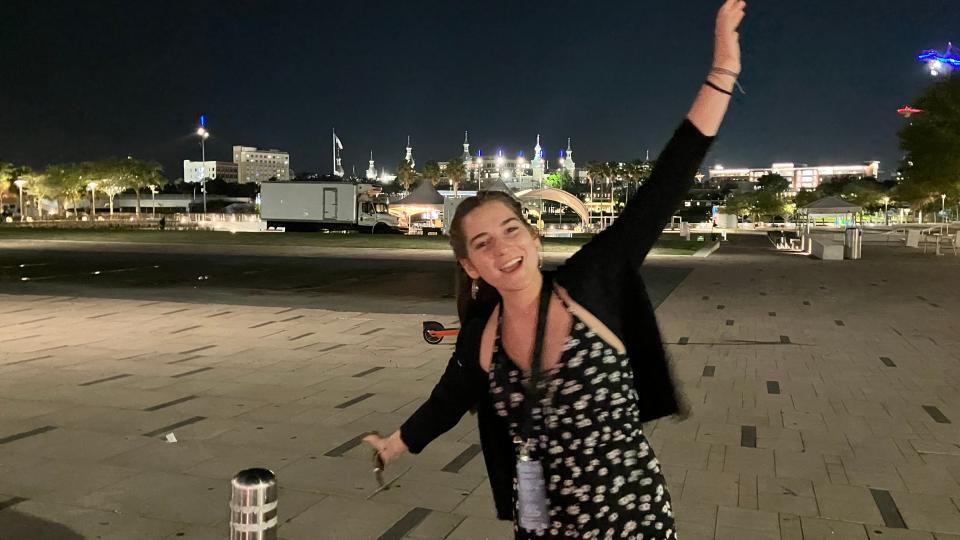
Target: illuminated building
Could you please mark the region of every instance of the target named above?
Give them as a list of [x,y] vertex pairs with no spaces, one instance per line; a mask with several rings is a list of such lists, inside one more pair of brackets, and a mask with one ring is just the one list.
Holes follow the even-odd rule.
[[712,182],[734,181],[755,183],[762,177],[769,174],[777,174],[790,181],[790,191],[795,194],[804,189],[813,190],[823,183],[839,177],[875,178],[879,176],[879,161],[871,161],[861,165],[806,166],[802,164],[786,163],[774,163],[770,168],[726,168],[719,164],[709,170],[709,177]]

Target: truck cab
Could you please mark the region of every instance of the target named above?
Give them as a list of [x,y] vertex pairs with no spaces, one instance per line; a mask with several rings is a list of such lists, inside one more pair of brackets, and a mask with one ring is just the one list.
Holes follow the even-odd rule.
[[[361,231],[373,233],[384,233],[397,230],[399,226],[399,218],[389,213],[388,204],[386,198],[381,196],[379,189],[371,186],[361,186],[361,193],[358,199],[358,226]],[[366,191],[362,189],[368,187]]]

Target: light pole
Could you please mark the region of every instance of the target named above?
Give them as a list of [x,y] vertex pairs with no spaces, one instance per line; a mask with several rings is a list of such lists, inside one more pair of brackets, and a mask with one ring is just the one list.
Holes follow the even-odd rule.
[[205,140],[210,137],[210,132],[206,130],[204,117],[201,117],[201,127],[197,129],[197,134],[200,138],[202,152],[201,175],[201,183],[203,199],[203,206],[204,220],[206,219],[207,207],[205,183],[206,178],[205,169]]
[[151,192],[152,198],[152,218],[155,219],[156,217],[156,207],[155,196],[159,187],[155,185],[150,185],[149,188]]
[[941,194],[941,200],[942,204],[941,211],[941,217],[945,222],[946,220],[945,205],[946,194]]
[[21,179],[17,179],[14,183],[17,187],[19,191],[19,206],[21,222],[25,220],[24,214],[23,199],[23,187],[27,184],[27,180]]
[[482,186],[482,157],[478,155],[476,159],[476,168],[475,166],[477,183],[478,187],[478,191],[480,191]]
[[94,181],[88,182],[87,188],[91,194],[91,219],[93,220],[95,217],[95,190],[98,183]]
[[888,196],[884,196],[880,199],[884,204],[885,210],[884,215],[885,213],[885,226],[889,226],[889,221],[888,206],[890,201],[890,197]]
[[498,174],[498,178],[502,181],[503,175],[503,171],[504,161],[505,161],[502,154],[502,150],[500,150],[497,155],[496,162]]

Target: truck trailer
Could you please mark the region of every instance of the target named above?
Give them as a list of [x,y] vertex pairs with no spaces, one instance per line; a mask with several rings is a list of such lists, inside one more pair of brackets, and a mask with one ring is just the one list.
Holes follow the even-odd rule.
[[371,233],[388,233],[397,231],[399,221],[397,217],[389,214],[386,200],[380,197],[380,188],[371,185],[344,181],[275,181],[261,183],[260,206],[261,219],[266,221],[267,230],[280,228],[293,232],[356,230]]

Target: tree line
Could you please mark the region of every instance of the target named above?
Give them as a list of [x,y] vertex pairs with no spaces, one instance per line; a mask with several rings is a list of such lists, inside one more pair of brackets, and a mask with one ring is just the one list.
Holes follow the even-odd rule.
[[161,190],[168,182],[164,176],[162,166],[155,161],[135,159],[128,157],[76,163],[62,163],[49,165],[42,170],[36,171],[26,167],[0,161],[0,201],[10,197],[19,201],[21,188],[24,195],[24,204],[31,199],[34,211],[39,218],[42,199],[53,201],[56,205],[55,215],[66,216],[67,203],[71,203],[76,213],[81,201],[92,194],[102,193],[107,197],[112,216],[114,198],[121,193],[133,191],[137,199],[136,211],[139,218],[141,205],[141,195]]

